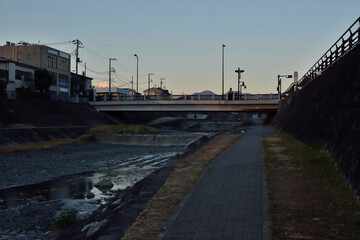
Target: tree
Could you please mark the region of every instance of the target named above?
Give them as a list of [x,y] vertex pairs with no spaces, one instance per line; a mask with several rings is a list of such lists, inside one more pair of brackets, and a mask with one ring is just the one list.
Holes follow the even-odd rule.
[[35,71],[35,76],[34,80],[35,84],[35,89],[40,91],[41,92],[46,92],[49,90],[52,80],[52,76],[50,72],[45,69],[40,69]]

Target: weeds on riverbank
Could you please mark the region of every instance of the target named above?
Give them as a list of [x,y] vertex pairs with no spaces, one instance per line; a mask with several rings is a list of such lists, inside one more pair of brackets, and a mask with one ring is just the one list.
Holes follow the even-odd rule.
[[78,142],[83,141],[89,137],[89,136],[90,135],[86,134],[85,135],[81,135],[80,137],[73,139],[68,138],[51,140],[51,141],[37,143],[25,144],[20,145],[8,146],[0,148],[0,152],[13,152],[29,150],[34,149],[50,149],[60,145],[70,144]]
[[142,125],[136,125],[124,124],[122,125],[106,125],[97,127],[90,129],[89,133],[85,134],[73,139],[69,138],[57,139],[45,142],[18,145],[2,147],[0,148],[0,152],[14,152],[27,150],[34,149],[50,149],[60,145],[71,144],[85,140],[92,136],[93,134],[98,133],[110,134],[115,133],[138,134],[153,134],[159,132],[154,128]]
[[64,213],[57,217],[57,218],[54,224],[54,230],[57,231],[68,228],[69,227],[73,225],[77,222],[77,216],[76,212],[67,212],[69,213]]
[[268,197],[269,202],[268,207],[270,218],[270,227],[272,235],[272,239],[360,239],[360,205],[358,199],[353,193],[340,173],[335,162],[329,154],[316,147],[306,145],[294,139],[288,135],[281,133],[270,136],[263,137],[264,149],[264,158],[266,169],[266,174]]
[[164,230],[164,227],[171,214],[175,212],[178,205],[181,201],[189,192],[198,179],[205,167],[209,165],[214,159],[234,143],[241,136],[235,135],[219,135],[208,144],[203,147],[195,153],[186,158],[179,163],[175,169],[169,176],[164,184],[149,202],[134,224],[130,227],[123,238],[123,240],[152,239],[156,239],[157,235]]
[[90,131],[91,134],[100,133],[104,133],[108,134],[115,133],[122,134],[120,133],[133,134],[151,134],[159,132],[154,128],[147,126],[141,125],[123,124],[121,125],[106,125],[93,128]]

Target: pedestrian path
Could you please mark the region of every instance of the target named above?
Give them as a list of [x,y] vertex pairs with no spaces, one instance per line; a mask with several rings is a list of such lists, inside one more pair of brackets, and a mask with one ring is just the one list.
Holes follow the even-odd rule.
[[267,224],[265,183],[262,156],[263,150],[261,138],[265,134],[270,134],[274,132],[273,128],[262,126],[257,126],[245,133],[245,135],[215,160],[205,171],[200,178],[197,184],[193,188],[191,192],[183,201],[177,213],[172,216],[168,223],[167,230],[159,236],[159,239],[166,240],[192,240],[209,239],[223,240],[227,239],[246,240],[250,239],[259,240],[265,240],[270,239]]

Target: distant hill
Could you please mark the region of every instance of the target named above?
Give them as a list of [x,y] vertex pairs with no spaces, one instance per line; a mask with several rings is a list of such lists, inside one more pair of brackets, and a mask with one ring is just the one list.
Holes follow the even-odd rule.
[[208,90],[207,90],[200,92],[196,92],[191,95],[217,95],[213,92]]

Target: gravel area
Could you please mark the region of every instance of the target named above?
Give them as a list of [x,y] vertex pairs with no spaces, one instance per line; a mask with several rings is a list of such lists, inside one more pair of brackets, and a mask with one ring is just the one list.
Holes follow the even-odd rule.
[[[178,147],[159,147],[127,146],[107,144],[103,144],[91,142],[83,142],[74,144],[59,146],[55,148],[46,150],[33,150],[11,153],[0,153],[0,167],[2,170],[0,177],[0,190],[5,190],[13,187],[41,183],[52,180],[71,175],[79,175],[83,173],[94,172],[99,172],[111,169],[122,168],[126,168],[133,165],[144,165],[152,163],[147,156],[178,152],[184,152],[184,148]],[[66,201],[58,200],[53,200],[49,201],[41,199],[28,199],[22,205],[0,210],[0,240],[7,239],[49,239],[52,233],[55,216],[59,214],[59,210],[66,208]],[[0,197],[0,204],[3,200]]]

